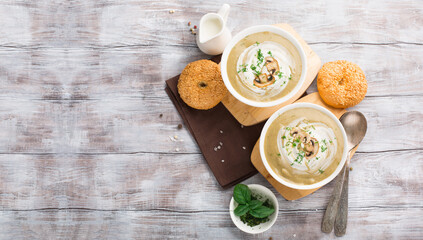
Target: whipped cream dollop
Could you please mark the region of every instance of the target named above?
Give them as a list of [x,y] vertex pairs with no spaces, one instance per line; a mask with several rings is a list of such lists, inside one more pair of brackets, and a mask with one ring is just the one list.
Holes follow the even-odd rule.
[[270,41],[264,41],[264,42],[251,45],[242,52],[237,61],[237,73],[242,82],[246,87],[260,96],[262,95],[266,95],[270,97],[279,94],[288,84],[292,77],[292,69],[295,69],[295,62],[293,57],[290,53],[289,50],[280,44]]
[[282,126],[278,133],[277,143],[281,161],[287,161],[291,167],[305,174],[321,174],[333,163],[338,146],[336,138],[333,130],[323,123],[317,122],[311,122],[304,118],[298,118],[290,123],[286,126]]

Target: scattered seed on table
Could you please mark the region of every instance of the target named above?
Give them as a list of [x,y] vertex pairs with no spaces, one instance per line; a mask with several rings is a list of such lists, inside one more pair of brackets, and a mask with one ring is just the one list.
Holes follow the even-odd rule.
[[220,146],[223,146],[223,143],[221,142],[219,142]]
[[193,32],[193,28],[190,28],[190,31]]
[[191,22],[189,20],[188,25],[189,26],[191,26]]
[[246,147],[245,146],[242,147],[244,151],[245,149],[246,151]]
[[178,124],[177,127],[178,129],[182,129],[183,125],[182,127],[182,124]]
[[174,10],[169,10],[169,13],[172,14],[176,11]]
[[217,151],[217,147],[216,148],[215,146],[214,151]]
[[181,150],[178,148],[176,148],[175,151],[178,152]]
[[223,134],[223,132],[224,131],[220,130],[220,133]]
[[176,135],[175,134],[174,139],[178,139],[178,136]]
[[221,149],[221,146],[217,146],[218,149]]
[[354,168],[350,167],[350,171],[354,170],[352,169]]
[[222,164],[225,160],[221,160]]
[[241,128],[244,128],[244,125],[241,125]]
[[160,114],[159,117],[162,118],[163,116],[163,114]]

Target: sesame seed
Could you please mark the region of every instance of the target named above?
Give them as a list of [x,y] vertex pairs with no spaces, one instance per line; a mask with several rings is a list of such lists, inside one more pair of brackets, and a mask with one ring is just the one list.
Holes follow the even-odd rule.
[[225,160],[221,160],[222,164]]
[[221,146],[217,146],[218,149],[221,149]]
[[241,147],[245,150],[246,150],[246,147],[245,146]]
[[223,146],[223,143],[221,142],[218,143],[222,146]]

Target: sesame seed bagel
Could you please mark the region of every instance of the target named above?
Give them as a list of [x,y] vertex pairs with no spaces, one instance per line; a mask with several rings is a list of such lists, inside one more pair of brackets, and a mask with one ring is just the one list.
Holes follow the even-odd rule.
[[222,79],[219,66],[216,63],[209,60],[198,60],[187,65],[181,73],[178,83],[178,91],[182,100],[191,107],[196,109],[205,110],[215,107],[223,98],[226,94],[227,90]]
[[354,106],[363,100],[367,91],[367,82],[363,71],[357,64],[344,60],[336,61],[325,63],[318,73],[317,84],[318,91],[325,103],[336,108],[346,108]]

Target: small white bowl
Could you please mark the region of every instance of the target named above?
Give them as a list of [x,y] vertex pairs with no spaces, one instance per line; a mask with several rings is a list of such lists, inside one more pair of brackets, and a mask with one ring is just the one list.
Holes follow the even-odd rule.
[[[256,107],[269,107],[281,104],[288,100],[298,92],[303,84],[305,80],[307,69],[307,59],[304,51],[302,47],[298,41],[289,33],[281,28],[269,25],[257,25],[245,29],[233,37],[226,47],[222,55],[221,62],[221,74],[225,85],[231,94],[240,101],[248,105]],[[271,101],[264,102],[256,101],[247,98],[238,93],[233,87],[229,79],[227,72],[227,61],[230,53],[235,45],[241,40],[247,36],[258,32],[271,32],[281,36],[285,38],[291,42],[295,47],[299,54],[301,59],[302,69],[299,81],[292,91],[286,95],[278,99]]]
[[234,211],[238,204],[233,197],[230,202],[229,209],[230,215],[233,222],[239,229],[246,233],[255,234],[262,233],[266,231],[271,228],[277,219],[279,207],[277,199],[273,192],[267,188],[261,185],[255,184],[250,184],[248,186],[252,193],[258,194],[264,198],[259,200],[263,201],[269,199],[272,203],[274,207],[275,211],[272,215],[269,216],[269,221],[265,222],[253,227],[251,227],[241,221],[239,216],[234,215]]
[[[321,106],[315,104],[309,103],[294,103],[281,108],[272,115],[267,121],[261,132],[259,146],[261,159],[266,169],[274,179],[275,179],[280,183],[288,187],[295,189],[306,190],[319,188],[330,182],[332,180],[337,176],[343,167],[347,158],[348,151],[347,140],[347,136],[345,130],[342,125],[338,118],[331,112],[325,108]],[[296,108],[312,108],[317,110],[323,113],[331,118],[337,125],[341,132],[344,142],[342,158],[339,164],[333,173],[323,180],[313,184],[309,185],[300,185],[289,182],[285,180],[275,173],[268,163],[264,151],[264,142],[265,136],[269,127],[276,118],[283,113],[287,111]]]

